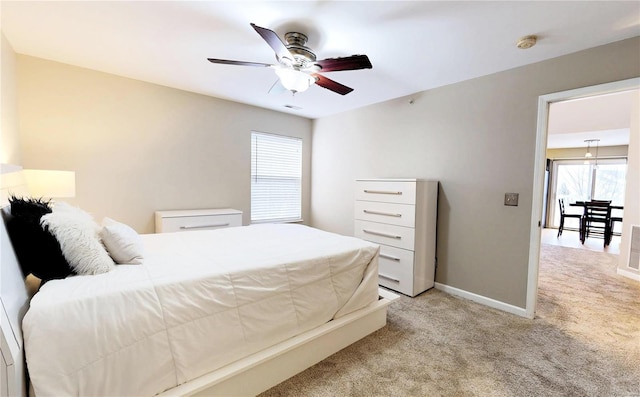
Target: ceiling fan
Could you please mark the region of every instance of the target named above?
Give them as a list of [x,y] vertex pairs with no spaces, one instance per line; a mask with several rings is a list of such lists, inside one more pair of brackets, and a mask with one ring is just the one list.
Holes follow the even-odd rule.
[[274,64],[207,58],[212,63],[273,68],[279,79],[269,92],[274,91],[274,87],[280,84],[286,89],[294,93],[306,91],[311,85],[315,84],[342,95],[350,93],[353,89],[321,75],[319,72],[327,72],[366,69],[371,69],[372,65],[366,55],[353,55],[348,57],[332,58],[316,61],[316,55],[305,45],[308,39],[306,35],[296,32],[289,32],[284,35],[286,45],[273,30],[250,24],[275,52],[278,63]]

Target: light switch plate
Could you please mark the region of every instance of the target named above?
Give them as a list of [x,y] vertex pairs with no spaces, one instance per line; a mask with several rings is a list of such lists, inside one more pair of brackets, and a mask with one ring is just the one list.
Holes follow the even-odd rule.
[[504,205],[507,206],[518,206],[519,193],[505,193]]

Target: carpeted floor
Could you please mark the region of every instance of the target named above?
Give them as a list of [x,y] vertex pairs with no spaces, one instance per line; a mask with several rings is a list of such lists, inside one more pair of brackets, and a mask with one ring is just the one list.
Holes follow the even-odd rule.
[[537,317],[530,320],[489,308],[433,289],[415,298],[403,297],[390,306],[387,326],[264,393],[260,397],[285,396],[573,396],[640,396],[640,283],[615,275],[618,256],[548,245],[542,245]]

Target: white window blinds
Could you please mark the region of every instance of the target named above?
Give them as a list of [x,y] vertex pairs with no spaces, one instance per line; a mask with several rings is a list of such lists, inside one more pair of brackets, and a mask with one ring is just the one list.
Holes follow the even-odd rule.
[[301,220],[301,186],[302,164],[302,140],[298,138],[287,137],[278,135],[252,132],[251,137],[251,221],[255,223],[264,222],[281,222]]

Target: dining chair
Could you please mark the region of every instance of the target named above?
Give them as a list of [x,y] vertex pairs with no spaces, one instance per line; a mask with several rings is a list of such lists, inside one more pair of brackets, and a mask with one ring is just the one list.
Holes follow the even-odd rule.
[[559,225],[557,237],[561,236],[564,229],[564,226],[565,218],[570,218],[579,219],[578,224],[580,228],[581,222],[582,214],[569,214],[565,212],[564,198],[560,198],[559,200],[560,212],[560,223]]
[[614,232],[614,227],[617,221],[621,223],[623,220],[623,216],[622,212],[624,212],[619,208],[612,208],[611,223],[611,231],[612,235],[619,236],[622,234],[619,232]]
[[582,218],[581,225],[580,239],[583,244],[587,238],[592,237],[604,239],[604,247],[608,246],[610,243],[612,234],[611,215],[611,210],[610,201],[590,201],[584,203],[584,214]]

